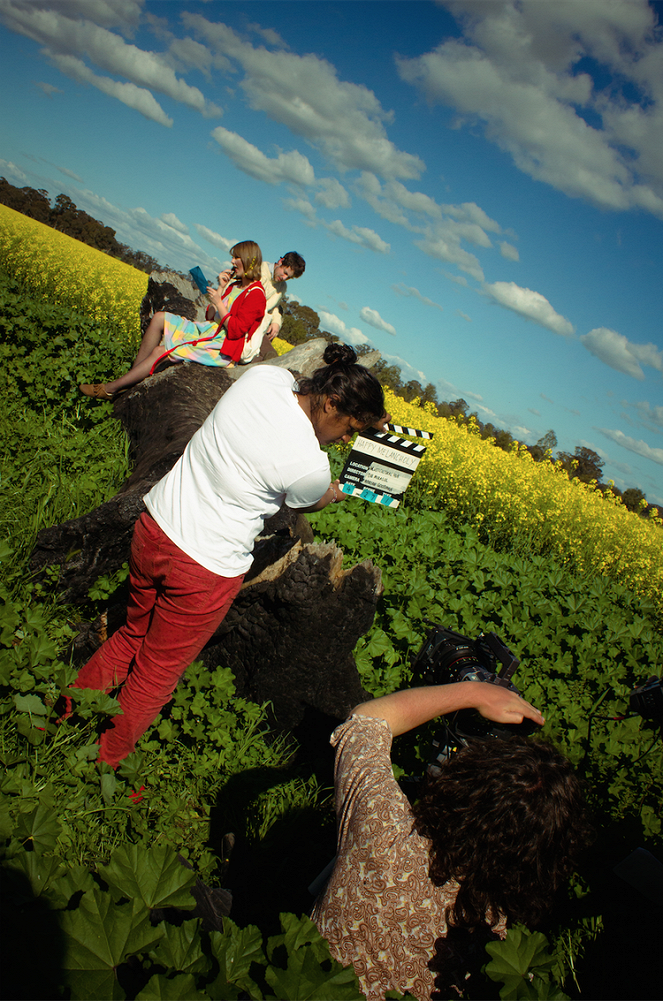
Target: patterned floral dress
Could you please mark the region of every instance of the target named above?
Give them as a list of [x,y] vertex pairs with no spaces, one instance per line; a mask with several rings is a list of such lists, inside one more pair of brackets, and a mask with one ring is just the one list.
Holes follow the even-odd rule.
[[[353,965],[368,1001],[383,1001],[387,990],[408,991],[418,999],[428,1001],[434,988],[434,975],[427,966],[434,953],[436,939],[447,935],[446,909],[454,904],[459,887],[455,879],[436,887],[429,878],[429,842],[413,830],[413,817],[408,800],[394,779],[390,756],[392,735],[387,721],[355,714],[333,732],[331,743],[336,747],[335,790],[338,825],[337,859],[329,882],[313,908],[312,918],[329,944],[332,956],[344,965]],[[492,930],[503,936],[506,922],[503,918]]]

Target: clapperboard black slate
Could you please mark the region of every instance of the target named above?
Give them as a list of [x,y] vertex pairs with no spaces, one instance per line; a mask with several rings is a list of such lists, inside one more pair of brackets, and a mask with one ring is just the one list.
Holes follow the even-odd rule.
[[[347,494],[360,497],[371,502],[394,508],[398,507],[413,474],[427,448],[418,442],[412,442],[388,432],[380,432],[368,429],[358,434],[340,478],[341,489]],[[386,425],[391,429],[419,437],[432,438],[430,433],[393,425]]]

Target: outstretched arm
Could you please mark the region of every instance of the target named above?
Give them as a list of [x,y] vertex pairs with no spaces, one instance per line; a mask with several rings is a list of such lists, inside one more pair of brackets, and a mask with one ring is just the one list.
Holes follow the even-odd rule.
[[352,712],[386,720],[395,736],[409,731],[438,716],[469,708],[477,709],[486,718],[502,723],[520,723],[526,717],[541,725],[546,721],[543,715],[519,695],[502,687],[482,682],[468,681],[444,685],[409,689],[390,694],[359,705]]

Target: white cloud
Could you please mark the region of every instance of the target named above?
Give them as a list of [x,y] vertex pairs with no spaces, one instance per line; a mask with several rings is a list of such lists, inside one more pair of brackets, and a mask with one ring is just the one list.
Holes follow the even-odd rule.
[[225,251],[229,251],[232,246],[238,241],[228,239],[200,224],[194,224],[194,227],[202,238],[211,244],[219,247]]
[[454,283],[464,287],[468,287],[468,283],[467,279],[463,276],[454,275],[450,273],[444,272],[444,276],[450,281]]
[[392,290],[399,296],[404,297],[414,297],[426,305],[437,309],[442,312],[444,307],[425,296],[416,288],[407,286],[402,283],[391,286]]
[[317,217],[315,208],[305,196],[301,196],[283,199],[283,204],[286,209],[300,212],[307,220],[309,225],[316,227],[320,221]]
[[[482,415],[489,417],[496,418],[497,414],[492,410],[482,405],[478,404],[477,405],[476,409],[481,412]],[[465,395],[471,395],[470,393]]]
[[429,256],[457,265],[460,269],[480,281],[484,281],[484,275],[478,260],[474,255],[461,248],[457,234],[444,233],[439,230],[422,239],[414,241],[415,245]]
[[[574,197],[583,197],[603,207],[620,210],[639,206],[663,218],[663,79],[660,37],[653,29],[657,16],[646,0],[623,3],[521,3],[511,0],[494,4],[453,0],[447,4],[464,29],[463,38],[447,40],[434,50],[414,59],[396,59],[401,77],[424,93],[430,102],[453,106],[463,117],[459,123],[484,121],[486,136],[509,153],[520,170]],[[614,92],[593,81],[582,65],[582,59],[595,60],[612,80],[623,80],[624,86]],[[594,128],[584,120],[583,112],[601,124]]]
[[622,431],[603,428],[598,427],[597,430],[611,440],[640,456],[653,461],[663,466],[663,448],[654,448],[650,446],[642,440],[638,440],[625,435]]
[[162,213],[161,220],[167,225],[183,234],[188,234],[189,231],[185,224],[182,223],[174,213]]
[[[209,117],[220,115],[222,110],[205,99],[201,91],[178,78],[165,57],[129,44],[119,35],[103,25],[135,24],[136,5],[121,2],[113,12],[114,4],[97,2],[49,5],[47,9],[38,4],[4,1],[0,7],[0,15],[7,27],[32,39],[44,47],[42,52],[62,72],[80,82],[88,83],[162,124],[173,123],[160,108],[161,115],[157,117],[153,106],[159,107],[150,90],[155,90]],[[124,83],[98,76],[83,62],[83,58],[102,70],[125,78],[130,82]],[[100,23],[93,23],[98,15]]]
[[119,240],[135,249],[144,251],[164,265],[186,272],[196,263],[208,273],[217,274],[222,264],[217,258],[208,254],[189,236],[178,231],[161,220],[153,217],[144,209],[140,207],[127,210],[119,207],[89,189],[65,187],[63,192],[74,199],[79,207],[115,229]]
[[396,330],[393,325],[384,320],[377,311],[368,307],[363,307],[360,311],[360,319],[374,328],[385,332],[396,337]]
[[386,136],[385,123],[391,123],[394,115],[383,108],[373,92],[364,86],[340,80],[334,67],[326,60],[311,54],[301,56],[285,51],[271,52],[262,47],[254,48],[225,24],[210,22],[198,14],[183,11],[182,19],[186,27],[204,40],[214,51],[239,64],[245,73],[240,83],[252,108],[264,112],[273,120],[281,123],[319,149],[340,170],[368,170],[388,178],[417,178],[426,167],[419,157],[400,150]]
[[355,327],[347,327],[344,321],[334,314],[328,312],[323,309],[318,308],[321,328],[327,330],[341,338],[344,341],[354,346],[362,344],[370,343],[368,338],[364,335],[362,331]]
[[[383,353],[382,356],[389,365],[395,365],[400,368],[403,381],[410,381],[415,380],[420,382],[424,386],[428,380],[424,372],[415,368],[399,356]],[[444,383],[442,379],[436,384],[440,385]]]
[[83,183],[82,178],[74,172],[66,168],[54,165],[59,172],[68,177],[79,183]]
[[386,254],[390,252],[390,244],[384,241],[371,229],[354,225],[350,231],[339,219],[331,223],[322,223],[332,234],[356,244],[361,245],[376,252]]
[[62,89],[55,86],[46,82],[38,81],[35,85],[42,90],[44,94],[50,98],[55,93],[63,93]]
[[519,253],[516,247],[504,241],[500,242],[500,252],[503,257],[509,260],[515,261],[519,261]]
[[456,312],[459,316],[469,322],[473,322],[470,316],[458,309],[457,308]]
[[15,179],[26,184],[28,183],[28,176],[16,165],[12,161],[8,161],[0,158],[0,170],[5,175],[9,174]]
[[617,370],[640,380],[646,378],[641,365],[648,365],[663,372],[663,353],[653,344],[635,344],[629,341],[624,335],[605,327],[600,327],[592,330],[579,338],[589,352],[611,367]]
[[295,150],[285,153],[281,152],[274,158],[269,158],[256,147],[237,134],[219,126],[212,131],[211,135],[219,144],[227,155],[239,169],[253,177],[269,184],[277,184],[285,181],[304,186],[313,185],[315,181],[314,171],[307,157]]
[[340,208],[349,208],[351,203],[348,193],[336,178],[326,177],[318,180],[317,184],[320,189],[315,196],[315,201],[330,210]]
[[[663,428],[663,406],[657,405],[653,406],[647,401],[640,401],[633,404],[640,414],[643,421],[647,423],[651,427],[655,425],[660,428]],[[625,407],[629,404],[624,403]]]
[[557,313],[546,298],[541,294],[526,288],[522,288],[512,282],[497,282],[490,284],[484,284],[483,290],[502,306],[509,309],[530,320],[539,324],[556,333],[567,337],[573,335],[574,329],[569,320]]
[[149,90],[138,87],[132,83],[123,83],[107,77],[98,76],[81,60],[73,56],[65,55],[51,54],[51,61],[63,73],[78,82],[92,85],[107,95],[115,98],[129,107],[137,111],[145,117],[169,128],[173,126],[173,119],[168,116]]

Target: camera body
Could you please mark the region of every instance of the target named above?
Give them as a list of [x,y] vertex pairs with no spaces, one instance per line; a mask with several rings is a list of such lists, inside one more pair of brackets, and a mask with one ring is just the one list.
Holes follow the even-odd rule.
[[[466,681],[498,685],[520,694],[511,679],[520,661],[495,633],[481,633],[475,640],[430,622],[433,627],[419,653],[413,661],[412,669],[415,679],[426,685],[438,685]],[[439,735],[433,742],[434,759],[428,766],[428,774],[436,774],[441,764],[470,739],[505,739],[514,734],[529,735],[541,728],[534,721],[526,719],[520,724],[502,724],[486,719],[473,709],[458,711],[446,717]]]
[[629,705],[631,712],[653,721],[663,728],[663,680],[653,675],[647,681],[633,689],[630,694]]

